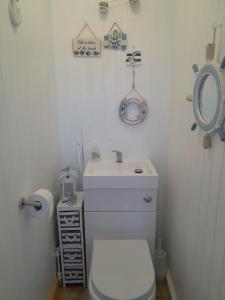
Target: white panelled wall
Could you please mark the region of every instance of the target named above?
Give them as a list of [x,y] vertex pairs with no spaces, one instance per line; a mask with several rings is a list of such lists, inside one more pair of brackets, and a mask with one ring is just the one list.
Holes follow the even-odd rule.
[[[169,268],[178,299],[183,300],[225,300],[225,146],[215,135],[212,149],[204,151],[201,145],[203,134],[200,130],[191,133],[190,128],[194,121],[192,107],[185,99],[192,91],[195,78],[191,68],[193,63],[203,66],[206,43],[212,40],[212,22],[224,23],[220,57],[224,56],[225,0],[141,0],[141,11],[135,15],[130,9],[128,1],[111,1],[108,17],[103,21],[98,14],[98,0],[56,0],[20,1],[24,20],[18,29],[13,29],[8,18],[8,0],[1,0],[0,5],[0,264],[2,272],[0,283],[0,298],[6,300],[19,299],[46,300],[48,290],[55,276],[54,245],[54,221],[32,219],[23,211],[19,211],[17,203],[19,196],[27,196],[39,187],[48,188],[55,192],[59,165],[64,168],[67,164],[77,167],[75,149],[76,141],[85,145],[85,156],[87,160],[93,143],[97,143],[101,148],[104,158],[113,158],[111,150],[120,149],[126,158],[152,158],[160,176],[158,233],[164,233],[164,246],[168,253]],[[118,114],[119,103],[131,87],[131,69],[126,66],[124,51],[102,50],[102,58],[73,58],[71,42],[86,20],[101,39],[115,20],[127,32],[129,48],[135,46],[143,52],[143,65],[137,68],[137,88],[149,103],[149,115],[145,123],[132,127],[121,123]]]
[[22,300],[37,300],[46,299],[50,287],[55,277],[55,263],[54,250],[55,246],[54,223],[53,218],[50,223],[47,218],[43,219],[35,219],[28,215],[26,210],[20,211],[18,207],[19,196],[28,196],[38,188],[47,188],[54,192],[56,191],[56,177],[59,171],[59,161],[56,102],[55,91],[51,24],[48,2],[44,0],[34,1],[20,1],[23,17],[23,21],[20,27],[15,30],[11,25],[8,14],[8,0],[2,0],[0,4],[0,267],[1,271],[0,286],[0,298],[6,300],[18,299]]
[[[90,149],[95,141],[100,147],[104,158],[114,159],[112,150],[121,150],[126,158],[152,158],[160,174],[160,185],[163,186],[164,177],[165,137],[167,122],[169,91],[170,12],[171,8],[170,3],[163,0],[141,1],[141,11],[135,15],[131,10],[128,1],[114,1],[110,2],[109,16],[103,21],[98,14],[98,0],[69,0],[65,2],[60,0],[51,0],[53,23],[54,44],[56,68],[57,93],[62,167],[76,164],[75,142],[83,142],[85,149],[85,159],[89,157]],[[74,58],[72,54],[71,43],[79,32],[86,20],[100,39],[104,38],[115,20],[127,34],[130,50],[134,46],[143,52],[143,61],[142,66],[137,68],[136,79],[137,88],[149,103],[149,115],[145,122],[137,126],[126,125],[121,122],[118,115],[120,101],[130,90],[132,82],[132,70],[125,64],[126,51],[102,49],[102,58]]]
[[196,63],[201,67],[205,62],[205,47],[212,39],[212,26],[213,22],[223,23],[223,34],[220,40],[221,50],[221,60],[224,55],[225,0],[175,0],[173,24],[172,75],[171,98],[168,137],[166,183],[167,198],[165,200],[166,205],[165,212],[165,243],[168,254],[170,271],[173,279],[176,292],[179,300],[225,300],[225,294],[225,210],[225,144],[221,142],[218,136],[214,136],[212,149],[206,151],[202,147],[203,134],[199,129],[192,133],[190,128],[194,121],[192,108],[191,104],[185,101],[186,96],[192,92],[195,76],[191,68],[192,64]]

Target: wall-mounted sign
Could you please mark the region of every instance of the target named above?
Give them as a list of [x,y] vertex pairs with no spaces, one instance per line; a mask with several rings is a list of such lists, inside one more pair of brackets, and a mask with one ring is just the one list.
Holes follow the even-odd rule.
[[[97,38],[97,37],[90,27],[86,22],[75,39],[72,40],[72,49],[74,57],[97,57],[101,56],[101,40]],[[81,36],[86,28],[91,34],[91,36],[90,38],[84,37]]]
[[117,23],[114,23],[110,29],[107,35],[104,36],[104,48],[113,49],[120,49],[125,50],[127,46],[127,34],[123,32]]
[[142,61],[142,55],[141,51],[133,49],[134,50],[132,50],[128,52],[127,53],[126,61],[127,65],[140,65]]

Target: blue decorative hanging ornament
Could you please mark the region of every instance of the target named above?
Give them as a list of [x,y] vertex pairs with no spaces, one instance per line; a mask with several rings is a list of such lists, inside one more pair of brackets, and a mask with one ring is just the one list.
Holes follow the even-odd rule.
[[101,17],[106,17],[108,13],[108,8],[109,6],[107,1],[102,1],[100,2],[99,3],[99,12]]
[[104,36],[104,48],[113,49],[118,49],[125,50],[127,46],[127,34],[123,32],[117,23],[114,23],[110,29],[107,35]]

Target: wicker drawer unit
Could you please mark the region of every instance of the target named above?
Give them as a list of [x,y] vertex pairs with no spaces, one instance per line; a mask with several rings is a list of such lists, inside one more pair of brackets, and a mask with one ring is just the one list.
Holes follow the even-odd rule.
[[58,227],[60,246],[61,259],[62,269],[62,274],[63,286],[65,287],[70,284],[81,284],[86,287],[85,261],[84,248],[84,241],[83,218],[83,193],[77,191],[76,196],[76,202],[71,205],[59,201],[57,208]]

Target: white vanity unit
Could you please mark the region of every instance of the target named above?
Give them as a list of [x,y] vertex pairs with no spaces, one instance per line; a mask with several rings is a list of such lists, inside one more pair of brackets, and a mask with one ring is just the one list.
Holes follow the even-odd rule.
[[152,255],[154,254],[155,242],[156,216],[158,181],[158,175],[153,165],[150,160],[141,160],[137,161],[127,161],[120,163],[111,161],[93,162],[88,162],[87,166],[84,173],[84,202],[85,224],[86,253],[87,267],[87,274],[89,274],[93,240],[98,239],[146,239],[149,243]]

